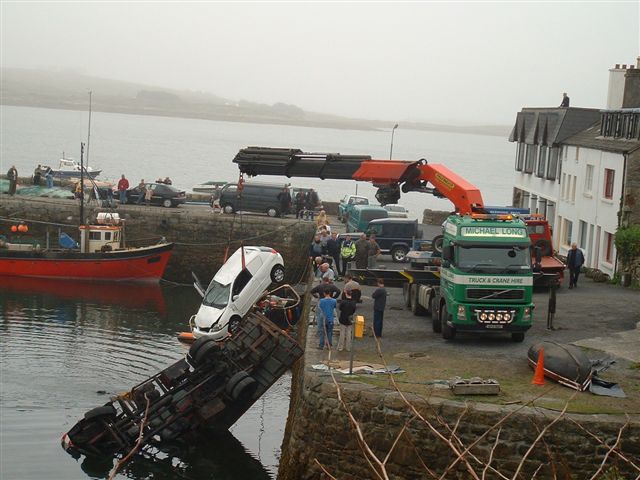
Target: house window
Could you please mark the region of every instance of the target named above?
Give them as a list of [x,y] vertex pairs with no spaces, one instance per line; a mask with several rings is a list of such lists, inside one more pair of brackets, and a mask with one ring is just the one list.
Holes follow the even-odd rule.
[[586,248],[587,240],[587,234],[588,224],[584,221],[580,220],[579,223],[579,247],[584,249]]
[[579,161],[579,157],[580,147],[576,147],[575,152],[575,162],[578,163]]
[[571,244],[572,234],[572,223],[571,221],[567,219],[563,219],[563,242],[566,246]]
[[573,175],[575,176],[572,176],[571,193],[570,201],[573,202],[575,202],[576,187],[577,180],[577,176]]
[[589,195],[592,191],[593,187],[593,180],[594,166],[589,164],[587,165],[586,166],[585,176],[584,189],[584,193],[588,193]]
[[522,171],[523,169],[525,150],[525,144],[521,142],[520,141],[517,145],[516,163],[515,168],[516,171]]
[[548,165],[547,168],[546,178],[550,180],[555,180],[558,167],[559,149],[555,147],[553,147],[550,152]]
[[534,166],[537,154],[537,145],[526,145],[526,160],[524,169],[525,173],[533,173],[534,169]]
[[562,174],[561,185],[561,199],[565,200],[565,186],[567,182],[566,174]]
[[605,261],[609,263],[613,263],[613,251],[614,239],[614,235],[610,233],[605,231],[605,242],[606,246],[605,255]]
[[604,197],[608,199],[612,199],[613,197],[614,184],[615,172],[613,169],[605,169],[604,175],[605,179],[604,188]]
[[546,163],[547,157],[548,147],[544,146],[541,146],[540,148],[538,164],[537,169],[536,176],[542,178],[545,176]]

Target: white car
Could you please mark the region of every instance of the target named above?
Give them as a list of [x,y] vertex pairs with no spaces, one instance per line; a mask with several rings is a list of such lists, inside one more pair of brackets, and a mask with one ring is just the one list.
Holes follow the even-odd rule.
[[397,204],[388,204],[383,207],[388,211],[388,217],[401,218],[408,218],[408,210],[404,206]]
[[233,334],[239,328],[241,320],[251,309],[264,293],[271,283],[281,283],[284,279],[285,270],[282,256],[274,248],[257,246],[244,247],[244,262],[245,266],[243,270],[242,248],[238,249],[217,272],[211,281],[203,296],[203,301],[197,313],[190,321],[194,337],[199,338],[205,336],[218,340],[224,339],[229,333]]

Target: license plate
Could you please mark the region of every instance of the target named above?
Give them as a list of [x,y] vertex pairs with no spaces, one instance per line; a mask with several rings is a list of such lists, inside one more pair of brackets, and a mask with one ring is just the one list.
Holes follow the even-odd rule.
[[487,327],[485,328],[490,329],[503,329],[504,325],[500,324],[489,324],[485,326]]

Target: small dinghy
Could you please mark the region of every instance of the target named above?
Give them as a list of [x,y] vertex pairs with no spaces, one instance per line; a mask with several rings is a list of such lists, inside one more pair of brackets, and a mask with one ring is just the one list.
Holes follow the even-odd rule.
[[579,391],[584,391],[588,389],[592,378],[592,363],[583,351],[575,346],[546,341],[533,345],[528,352],[528,363],[535,370],[538,360],[540,349],[544,348],[543,363],[545,376],[559,383]]

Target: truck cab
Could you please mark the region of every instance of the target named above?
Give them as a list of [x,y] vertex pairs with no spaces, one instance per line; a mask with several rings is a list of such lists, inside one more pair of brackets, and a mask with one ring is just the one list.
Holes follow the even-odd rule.
[[353,195],[345,195],[340,201],[338,207],[338,220],[344,223],[347,223],[349,216],[351,211],[355,205],[369,205],[370,203],[368,198],[363,196]]
[[532,311],[534,307],[532,302],[533,278],[530,251],[531,242],[524,222],[509,215],[490,215],[474,214],[465,216],[451,215],[444,224],[442,263],[440,271],[440,286],[436,303],[437,312],[432,312],[434,331],[441,332],[445,339],[452,339],[458,331],[501,331],[511,333],[513,341],[522,341],[526,331],[532,326]]

